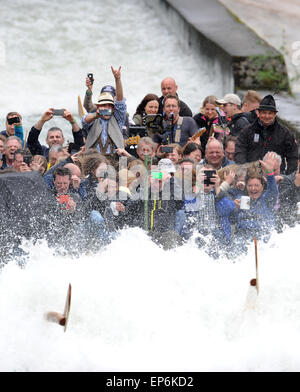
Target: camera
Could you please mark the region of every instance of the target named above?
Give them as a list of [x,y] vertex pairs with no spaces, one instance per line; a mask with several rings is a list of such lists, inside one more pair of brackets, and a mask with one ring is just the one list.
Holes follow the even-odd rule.
[[173,153],[173,147],[166,146],[162,146],[164,147],[161,147],[161,153]]
[[129,137],[133,137],[140,136],[141,138],[149,135],[147,133],[147,128],[144,126],[129,126],[128,130],[129,134]]
[[204,179],[204,184],[207,186],[214,184],[211,180],[212,177],[216,174],[216,170],[204,170],[204,174],[206,177],[206,179]]
[[110,109],[103,109],[99,110],[99,115],[102,116],[111,116],[112,114],[112,110]]
[[25,154],[23,157],[23,162],[28,166],[30,166],[31,162],[32,164],[33,158],[31,154]]
[[64,110],[62,109],[53,109],[53,115],[56,116],[63,116],[64,114]]
[[8,124],[11,125],[20,123],[21,121],[19,117],[13,117],[8,119],[7,120]]
[[94,82],[94,80],[93,73],[91,73],[87,74],[87,75],[92,85]]
[[162,134],[166,132],[165,131],[163,125],[163,116],[160,114],[155,114],[153,115],[146,115],[144,118],[144,122],[146,126],[149,130],[150,131],[154,133],[158,133]]

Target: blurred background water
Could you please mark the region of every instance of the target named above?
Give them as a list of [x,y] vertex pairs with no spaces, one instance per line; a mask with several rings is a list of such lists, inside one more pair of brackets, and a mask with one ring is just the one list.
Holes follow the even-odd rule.
[[[9,2],[1,0],[0,5],[0,12],[7,22],[0,25],[0,41],[5,50],[5,61],[0,65],[1,81],[0,110],[0,125],[5,129],[4,117],[9,111],[18,110],[24,117],[24,127],[28,130],[48,107],[60,108],[64,106],[77,115],[77,96],[85,97],[85,75],[90,72],[94,73],[94,99],[96,99],[103,85],[115,83],[109,66],[122,66],[122,76],[129,114],[133,116],[140,101],[149,92],[161,95],[160,86],[161,80],[168,76],[174,77],[179,87],[178,91],[180,98],[190,106],[193,112],[197,113],[205,96],[212,94],[219,96],[223,95],[221,77],[206,66],[205,61],[201,62],[201,55],[185,51],[178,44],[177,38],[164,27],[163,20],[142,0],[128,0],[121,2],[114,0],[106,2],[100,0],[76,1],[67,0],[61,1],[32,0],[28,1],[16,0]],[[57,123],[63,126],[65,131],[70,135],[68,126],[57,118],[45,125],[45,130]]]
[[[100,253],[75,260],[68,257],[58,257],[43,243],[25,243],[24,248],[30,255],[28,264],[22,269],[12,262],[0,271],[0,371],[53,371],[150,370],[195,371],[207,370],[242,371],[299,371],[300,320],[299,263],[296,246],[300,231],[299,226],[280,235],[274,234],[269,244],[259,244],[261,291],[257,308],[244,310],[250,279],[255,278],[254,249],[250,247],[248,255],[238,260],[212,260],[203,252],[190,243],[177,250],[165,251],[153,244],[142,231],[133,229],[123,231],[118,239]],[[0,40],[5,49],[5,61],[0,66],[0,122],[3,129],[6,112],[14,110],[20,111],[24,118],[25,131],[29,129],[49,107],[65,107],[77,114],[77,95],[84,97],[86,73],[93,72],[95,76],[95,97],[103,85],[113,83],[110,67],[122,65],[124,89],[128,102],[128,112],[132,115],[143,96],[150,92],[160,95],[160,81],[167,76],[174,76],[179,87],[179,95],[196,114],[205,95],[223,96],[221,80],[201,63],[201,55],[186,53],[179,48],[176,37],[169,33],[155,13],[141,0],[79,1],[14,0],[9,2],[0,0],[0,13],[5,21],[0,25]],[[43,314],[49,310],[62,311],[69,281],[73,287],[72,307],[68,331],[65,335],[62,328],[43,319]],[[54,124],[61,125],[66,133],[70,134],[69,126],[55,118],[46,126],[43,135]]]

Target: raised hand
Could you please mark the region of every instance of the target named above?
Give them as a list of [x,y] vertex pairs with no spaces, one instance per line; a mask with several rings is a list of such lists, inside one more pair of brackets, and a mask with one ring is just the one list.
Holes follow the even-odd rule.
[[42,122],[46,122],[52,119],[53,117],[53,110],[55,109],[51,108],[49,109],[42,115],[41,120]]
[[274,172],[275,167],[278,160],[278,159],[275,154],[276,153],[270,152],[269,152],[266,157],[266,160],[264,161],[260,161],[260,163],[265,173],[270,173]]
[[116,79],[120,79],[121,77],[121,65],[118,70],[114,69],[111,65],[111,68],[113,75],[115,78]]

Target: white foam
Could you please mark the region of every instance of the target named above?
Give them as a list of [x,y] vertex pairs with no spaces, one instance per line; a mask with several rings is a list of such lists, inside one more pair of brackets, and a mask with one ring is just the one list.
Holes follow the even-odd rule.
[[[296,371],[300,367],[299,352],[300,324],[299,259],[296,255],[295,244],[300,232],[299,226],[280,235],[275,234],[269,244],[258,244],[260,283],[260,293],[255,309],[245,307],[250,279],[255,278],[254,246],[249,248],[248,256],[234,262],[226,260],[214,261],[191,243],[175,250],[165,251],[155,245],[140,229],[127,229],[106,249],[96,255],[84,256],[77,260],[55,256],[45,244],[25,245],[30,252],[30,260],[24,270],[12,263],[5,267],[0,275],[0,350],[5,356],[0,356],[0,369],[11,371],[99,371],[108,370],[131,371],[213,371]],[[47,311],[63,311],[68,282],[73,286],[72,306],[68,329],[65,334],[62,327],[43,320],[43,314]]]
[[[61,1],[31,0],[27,1],[17,0],[11,3],[0,1],[0,13],[11,22],[0,25],[0,41],[5,52],[5,64],[0,65],[1,78],[0,113],[0,123],[4,130],[4,116],[10,111],[19,111],[23,115],[25,128],[29,130],[49,107],[61,108],[65,107],[77,115],[77,96],[85,97],[85,79],[88,72],[93,72],[95,77],[94,95],[96,99],[103,85],[115,83],[109,66],[122,66],[122,76],[129,114],[133,116],[138,105],[144,96],[149,93],[155,93],[160,96],[160,84],[162,79],[172,75],[177,81],[179,97],[197,114],[205,96],[213,94],[223,96],[222,82],[218,74],[214,75],[212,70],[207,68],[205,57],[201,62],[201,56],[182,50],[178,45],[177,38],[163,26],[163,20],[159,19],[154,11],[139,0],[127,0],[122,2],[115,0],[104,2],[93,0],[81,1],[65,0],[62,5]],[[44,126],[46,130],[54,125],[63,126],[67,134],[71,137],[70,127],[56,118]]]

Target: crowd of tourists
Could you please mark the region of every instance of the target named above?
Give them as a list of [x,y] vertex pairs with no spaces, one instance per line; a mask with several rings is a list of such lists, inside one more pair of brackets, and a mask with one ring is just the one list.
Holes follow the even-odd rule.
[[[45,189],[59,214],[60,230],[74,247],[74,243],[86,250],[109,243],[122,228],[137,227],[144,229],[156,243],[162,244],[165,249],[182,244],[192,238],[213,257],[218,257],[221,248],[229,254],[243,250],[255,238],[267,241],[274,230],[281,232],[285,227],[297,225],[297,211],[300,201],[300,178],[297,143],[294,134],[278,120],[276,101],[272,94],[262,97],[258,92],[249,90],[242,99],[230,91],[222,98],[211,95],[204,98],[198,113],[193,114],[187,103],[181,100],[176,81],[169,77],[161,81],[161,97],[151,92],[142,98],[135,113],[128,113],[121,78],[121,69],[111,67],[114,80],[113,85],[104,85],[100,93],[94,92],[94,75],[87,75],[85,82],[87,87],[79,122],[69,110],[48,108],[30,130],[23,129],[21,112],[13,111],[6,115],[6,129],[0,134],[0,181],[8,179],[16,189],[25,177],[23,204],[30,203],[26,191],[26,181],[33,178],[37,181],[36,193],[45,196]],[[66,128],[48,127],[45,145],[41,144],[41,132],[54,116],[60,116],[66,120]],[[7,206],[14,201],[12,191],[9,202],[3,186],[0,190]],[[72,128],[73,141],[67,145],[65,135]]]

